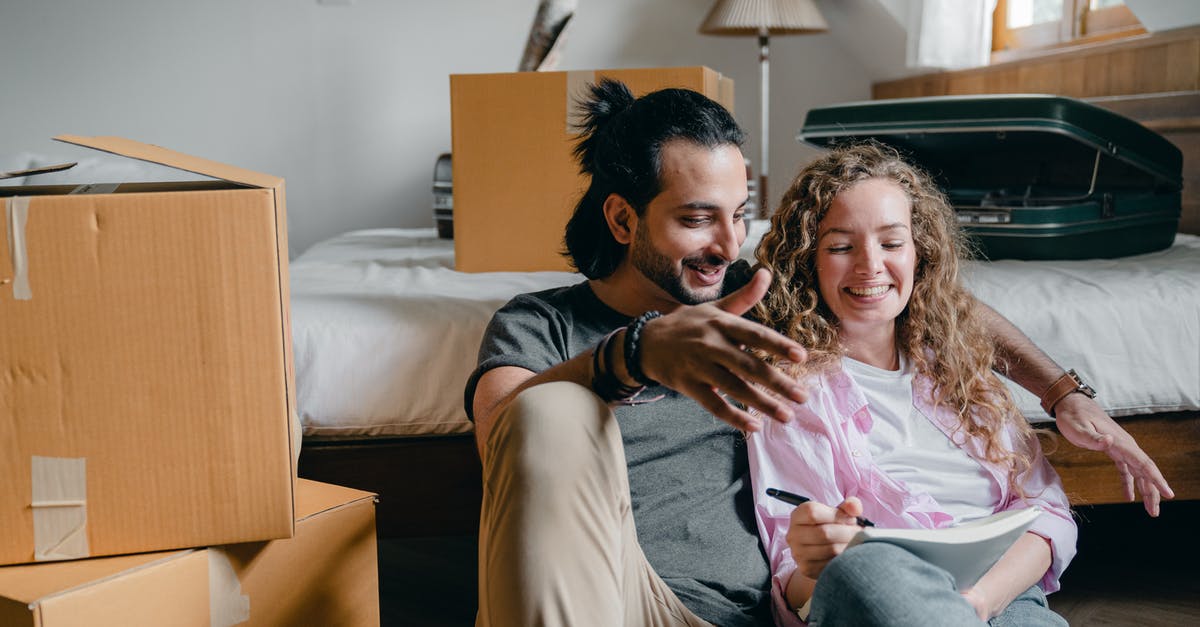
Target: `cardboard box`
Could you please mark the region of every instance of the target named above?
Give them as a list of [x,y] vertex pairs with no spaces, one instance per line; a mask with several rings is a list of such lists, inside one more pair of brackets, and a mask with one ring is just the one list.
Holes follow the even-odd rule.
[[0,382],[0,564],[66,559],[289,537],[293,530],[293,378],[290,340],[284,185],[280,179],[122,139],[63,136],[60,140],[213,177],[207,181],[67,187],[0,187]]
[[569,271],[569,263],[561,255],[565,225],[587,185],[572,154],[578,135],[572,127],[579,113],[575,105],[590,84],[606,77],[624,81],[636,96],[667,87],[687,88],[703,93],[733,111],[733,82],[707,67],[451,75],[454,236],[457,271]]
[[0,624],[14,627],[116,626],[311,625],[379,625],[378,573],[373,494],[300,479],[297,487],[295,537],[288,539],[202,549],[81,560],[57,563],[0,567]]

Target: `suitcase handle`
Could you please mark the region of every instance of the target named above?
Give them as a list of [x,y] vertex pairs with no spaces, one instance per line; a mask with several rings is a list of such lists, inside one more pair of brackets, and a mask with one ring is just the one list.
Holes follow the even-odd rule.
[[1031,202],[1036,203],[1072,203],[1081,202],[1093,199],[1095,195],[1100,163],[1103,152],[1097,149],[1091,173],[1087,192],[1080,196],[1036,196],[1032,195],[1033,183],[1026,186],[1025,193],[1019,196],[1009,195],[1003,192],[989,193],[983,201],[994,203],[1003,206],[1019,199],[1021,206],[1030,206]]

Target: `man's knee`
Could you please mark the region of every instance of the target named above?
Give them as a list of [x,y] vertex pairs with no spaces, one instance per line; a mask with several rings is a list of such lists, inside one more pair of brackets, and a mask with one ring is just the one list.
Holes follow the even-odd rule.
[[570,481],[577,472],[594,470],[595,465],[624,464],[624,459],[608,459],[616,455],[623,455],[618,426],[609,408],[588,388],[569,382],[552,382],[531,387],[518,394],[500,413],[490,438],[488,458],[507,466],[508,471],[523,481],[550,482]]

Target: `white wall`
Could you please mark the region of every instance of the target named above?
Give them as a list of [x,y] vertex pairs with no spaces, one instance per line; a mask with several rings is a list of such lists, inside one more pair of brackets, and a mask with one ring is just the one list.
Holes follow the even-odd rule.
[[1200,24],[1200,3],[1193,0],[1126,0],[1126,4],[1147,30],[1152,32],[1175,29]]
[[[83,154],[49,140],[55,134],[120,135],[286,178],[291,252],[293,256],[318,240],[349,229],[432,225],[430,184],[436,155],[450,149],[449,73],[514,71],[518,63],[537,0],[354,0],[350,6],[329,6],[310,0],[3,0],[0,4],[0,46],[4,94],[0,99],[0,157],[26,151],[75,158]],[[745,153],[757,162],[759,105],[757,47],[752,38],[703,37],[696,32],[711,0],[581,0],[560,69],[707,65],[735,78],[736,116],[750,134]],[[793,140],[807,110],[815,105],[867,98],[872,78],[831,34],[772,38],[772,198],[777,199],[799,163],[812,155]]]

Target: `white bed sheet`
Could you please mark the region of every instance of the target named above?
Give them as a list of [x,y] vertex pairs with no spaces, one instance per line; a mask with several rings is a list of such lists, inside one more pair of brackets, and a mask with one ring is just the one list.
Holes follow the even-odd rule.
[[[1110,260],[1059,261],[1005,261],[969,263],[964,277],[975,296],[1004,315],[1061,365],[1074,369],[1098,390],[1098,401],[1112,416],[1120,416],[1200,409],[1200,236],[1179,234],[1171,248],[1153,253]],[[1022,413],[1034,423],[1051,420],[1040,408],[1037,398],[1014,384],[1010,384]]]
[[347,233],[317,244],[290,263],[293,340],[296,368],[297,404],[306,436],[389,436],[438,435],[469,432],[473,429],[463,410],[463,393],[467,378],[474,367],[482,334],[493,313],[514,295],[577,282],[580,275],[563,272],[513,273],[462,273],[453,271],[453,243],[436,237],[435,229],[379,229]]
[[[347,233],[315,245],[291,263],[292,318],[299,413],[306,435],[335,437],[441,435],[470,432],[472,427],[462,408],[464,384],[475,363],[479,342],[492,313],[516,294],[575,283],[582,275],[563,272],[470,274],[453,271],[453,243],[436,237],[434,229],[378,229]],[[1076,369],[1101,392],[1098,401],[1115,416],[1200,409],[1200,237],[1179,235],[1172,249],[1118,260],[1039,262],[1006,261],[968,264],[965,275],[976,296],[1010,319],[1058,362]],[[1020,409],[1033,422],[1048,420],[1034,397],[1013,385]],[[742,256],[747,256],[766,225],[755,223]]]

